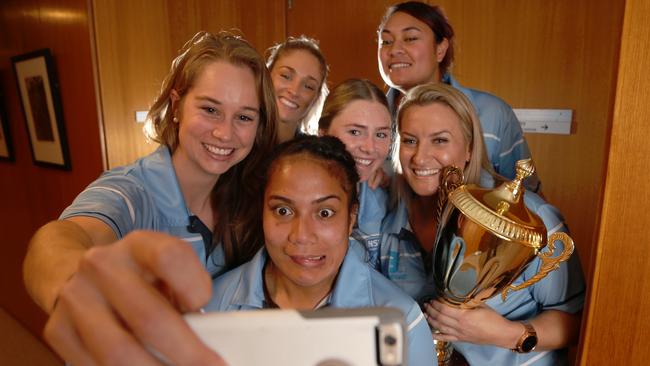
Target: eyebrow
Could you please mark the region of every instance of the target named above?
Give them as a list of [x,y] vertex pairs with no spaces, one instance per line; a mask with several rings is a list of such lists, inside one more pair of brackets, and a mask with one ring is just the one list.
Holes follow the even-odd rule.
[[[194,99],[201,101],[206,101],[219,105],[223,105],[223,103],[211,97],[207,96],[198,96]],[[259,114],[260,112],[259,108],[251,107],[253,106],[242,106],[241,109],[242,109],[254,112]]]
[[[411,26],[401,29],[401,32],[414,31],[422,32],[423,31],[419,28],[415,26]],[[391,34],[393,33],[389,30],[384,28],[385,29],[382,29],[381,33],[387,33]]]
[[[329,195],[317,199],[312,202],[315,203],[321,203],[328,200],[333,199],[335,199],[339,201],[342,201],[340,197],[337,195]],[[269,197],[269,201],[272,200],[277,200],[282,201],[288,203],[293,203],[294,201],[286,197],[278,195],[270,195]]]
[[[425,137],[433,137],[444,134],[444,133],[451,134],[451,132],[450,131],[445,129],[445,130],[438,131],[430,134]],[[416,137],[416,135],[407,131],[400,131],[400,134],[403,135],[408,135],[412,137]]]
[[345,125],[348,127],[354,127],[360,129],[368,129],[368,127],[364,125],[357,123],[353,123],[355,122]]
[[[355,127],[355,128],[367,130],[368,128],[368,126],[353,122],[344,126],[349,127]],[[381,127],[376,130],[390,130],[390,126],[384,126],[386,127]]]

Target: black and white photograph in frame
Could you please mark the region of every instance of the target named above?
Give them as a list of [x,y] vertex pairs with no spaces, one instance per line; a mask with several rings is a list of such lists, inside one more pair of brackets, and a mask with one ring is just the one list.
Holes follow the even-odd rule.
[[12,57],[12,61],[22,108],[28,133],[32,155],[35,164],[70,170],[70,162],[63,118],[58,82],[50,49],[43,49],[21,55]]

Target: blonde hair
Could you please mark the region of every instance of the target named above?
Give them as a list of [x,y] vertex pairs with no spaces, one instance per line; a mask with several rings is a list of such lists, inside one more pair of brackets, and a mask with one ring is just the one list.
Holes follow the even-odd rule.
[[265,51],[268,54],[266,64],[268,69],[272,70],[278,60],[284,55],[293,51],[300,50],[308,52],[318,60],[320,66],[322,79],[318,89],[318,94],[302,121],[298,124],[303,133],[312,134],[316,134],[317,130],[317,125],[325,100],[328,95],[329,91],[327,84],[327,78],[329,74],[329,67],[319,46],[317,40],[302,35],[298,37],[289,37],[283,42],[276,44]]
[[[470,158],[464,169],[465,183],[479,184],[482,170],[493,174],[493,169],[488,161],[480,122],[473,106],[469,100],[463,93],[451,86],[441,83],[434,82],[417,86],[411,89],[404,97],[400,103],[397,115],[398,135],[404,114],[411,106],[425,106],[437,103],[447,106],[452,109],[459,118],[461,130],[465,141],[469,144]],[[400,200],[413,193],[399,173],[394,176],[396,180],[393,191],[392,202],[394,206]],[[397,145],[392,158],[397,172],[401,173],[401,166],[399,160],[399,138],[396,138]]]
[[343,111],[347,105],[356,100],[374,101],[381,104],[389,110],[388,102],[384,93],[376,85],[369,81],[364,79],[348,79],[335,87],[326,99],[318,123],[318,129],[326,133],[329,129],[333,120]]

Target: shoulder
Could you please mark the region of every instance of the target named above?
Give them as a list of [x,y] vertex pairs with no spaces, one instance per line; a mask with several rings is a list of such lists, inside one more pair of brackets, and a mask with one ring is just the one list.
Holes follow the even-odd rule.
[[514,117],[516,118],[511,106],[502,99],[495,95],[487,92],[461,86],[450,74],[446,74],[443,81],[451,85],[462,92],[470,99],[476,110],[483,125],[485,123],[484,119],[489,118],[495,120],[492,122],[499,122],[505,115],[509,118]]
[[542,219],[547,229],[549,235],[557,231],[566,231],[564,224],[564,219],[559,209],[545,201],[545,200],[535,193],[530,191],[526,190],[524,196],[524,203],[529,209]]
[[[137,160],[131,164],[114,168],[105,172],[94,182],[90,185],[109,184],[119,186],[137,186],[142,188],[148,185],[158,184],[162,183],[156,179],[162,174],[168,176],[171,174],[175,175],[168,148],[164,146],[160,146],[155,151],[148,155]],[[158,181],[153,182],[154,178]]]
[[243,308],[261,308],[264,297],[262,284],[263,278],[263,270],[266,259],[266,252],[262,247],[251,260],[229,271],[213,280],[212,293],[212,297],[205,309],[215,311],[235,310]]

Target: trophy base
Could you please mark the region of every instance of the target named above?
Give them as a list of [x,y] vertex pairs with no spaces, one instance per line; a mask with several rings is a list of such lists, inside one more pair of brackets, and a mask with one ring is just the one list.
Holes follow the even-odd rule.
[[434,340],[435,349],[438,362],[438,366],[450,366],[451,357],[453,352],[453,348],[450,342]]

